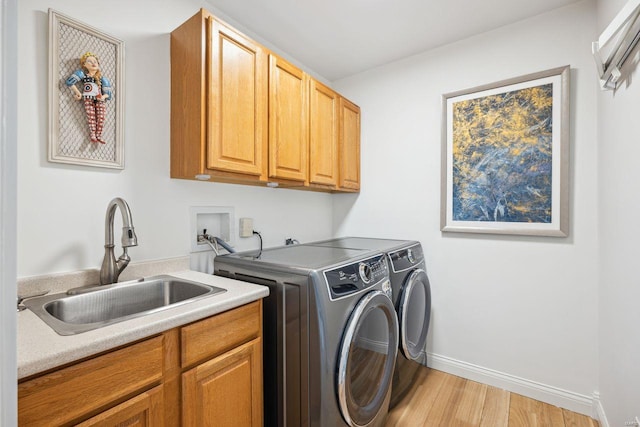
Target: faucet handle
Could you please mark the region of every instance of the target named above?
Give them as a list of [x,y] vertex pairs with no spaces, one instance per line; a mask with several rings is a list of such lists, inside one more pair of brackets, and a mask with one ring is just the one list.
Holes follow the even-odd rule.
[[197,241],[199,244],[202,243],[210,242],[213,243],[214,241],[214,236],[207,234],[207,229],[203,229],[203,233],[197,235]]
[[131,259],[128,254],[128,252],[127,247],[123,247],[123,252],[117,260],[116,263],[116,270],[117,274],[116,277],[116,281],[117,283],[117,278],[120,274],[127,266],[130,263]]

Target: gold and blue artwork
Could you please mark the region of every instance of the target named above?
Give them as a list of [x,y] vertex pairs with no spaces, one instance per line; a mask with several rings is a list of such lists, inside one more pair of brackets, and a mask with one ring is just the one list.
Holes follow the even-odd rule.
[[451,149],[452,183],[452,218],[456,221],[463,221],[537,223],[544,224],[553,222],[552,213],[553,109],[553,83],[454,102],[452,106],[452,145]]

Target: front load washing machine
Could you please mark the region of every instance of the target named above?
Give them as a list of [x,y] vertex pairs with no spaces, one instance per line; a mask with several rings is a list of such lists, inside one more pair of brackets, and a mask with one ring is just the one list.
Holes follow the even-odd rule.
[[415,241],[353,237],[345,237],[308,244],[318,246],[339,248],[351,250],[355,249],[378,250],[386,253],[390,266],[390,277],[393,294],[393,301],[398,315],[400,335],[400,342],[393,382],[390,405],[391,409],[405,396],[415,381],[417,372],[421,365],[426,365],[426,341],[430,321],[431,299],[430,284],[427,276],[423,250],[421,244]]
[[388,261],[386,255],[378,251],[296,245],[258,251],[238,253],[215,257],[214,274],[268,286],[271,294],[263,302],[264,413],[266,426],[312,427],[357,426],[383,426],[387,414],[399,340],[397,318],[391,298]]

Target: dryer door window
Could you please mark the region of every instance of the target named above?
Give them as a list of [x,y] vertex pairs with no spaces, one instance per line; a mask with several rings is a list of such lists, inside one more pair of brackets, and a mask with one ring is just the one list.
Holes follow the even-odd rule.
[[338,370],[338,398],[342,415],[349,426],[361,426],[370,423],[388,403],[387,397],[391,385],[398,345],[398,325],[396,313],[391,299],[382,291],[374,291],[365,295],[358,303],[352,313],[344,333],[339,355]]
[[400,300],[398,315],[400,323],[400,336],[401,350],[406,359],[418,361],[425,349],[425,345],[429,326],[431,304],[430,285],[425,271],[421,269],[416,269],[409,275],[404,284]]

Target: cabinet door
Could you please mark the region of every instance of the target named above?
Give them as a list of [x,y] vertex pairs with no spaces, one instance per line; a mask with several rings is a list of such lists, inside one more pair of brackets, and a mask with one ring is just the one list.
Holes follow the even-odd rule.
[[315,184],[329,185],[335,187],[338,179],[338,122],[339,96],[333,90],[310,78],[310,102],[309,123],[310,127],[309,142],[310,151],[309,164],[309,182]]
[[339,188],[350,191],[358,191],[360,187],[360,108],[356,105],[341,97],[340,102],[340,169]]
[[271,53],[269,65],[269,177],[273,178],[307,182],[308,174],[308,107],[308,91],[307,86],[308,76],[299,69]]
[[210,169],[254,175],[266,180],[267,108],[267,54],[260,45],[252,41],[213,18],[207,18],[210,59],[209,65],[207,147],[207,167]]
[[198,427],[220,426],[231,427],[262,426],[263,418],[262,373],[262,366],[261,339],[255,339],[220,356],[202,364],[184,373],[182,382],[183,394],[183,425],[187,427],[191,426]]
[[163,390],[161,385],[143,393],[77,425],[79,427],[105,427],[128,426],[153,427],[157,426],[159,427],[164,426],[163,409]]
[[22,426],[68,425],[76,420],[85,419],[90,414],[94,414],[124,399],[161,382],[163,373],[164,336],[158,336],[70,366],[49,373],[18,384],[18,424]]

